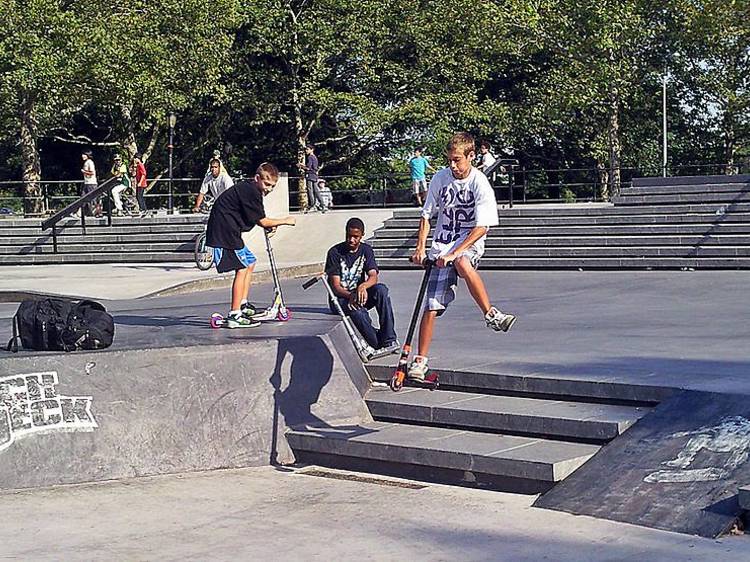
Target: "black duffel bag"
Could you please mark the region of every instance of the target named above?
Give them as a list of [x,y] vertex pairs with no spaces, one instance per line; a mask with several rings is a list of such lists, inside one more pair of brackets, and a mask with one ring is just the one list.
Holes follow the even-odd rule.
[[54,298],[26,300],[21,303],[13,319],[13,335],[5,350],[17,352],[19,338],[24,349],[65,351],[101,349],[111,346],[114,335],[114,320],[101,303],[89,300],[76,301]]

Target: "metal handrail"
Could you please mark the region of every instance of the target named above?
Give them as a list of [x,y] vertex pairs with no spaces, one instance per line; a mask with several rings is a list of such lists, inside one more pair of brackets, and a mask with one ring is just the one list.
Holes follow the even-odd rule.
[[[41,229],[44,230],[52,229],[53,247],[53,252],[57,254],[57,224],[63,219],[81,210],[83,206],[92,202],[106,193],[109,198],[111,189],[115,184],[119,183],[119,178],[113,176],[101,184],[95,189],[90,192],[83,195],[41,223]],[[81,223],[83,234],[86,235],[85,212],[81,212]],[[107,220],[108,227],[112,225],[111,209],[111,205],[108,205]]]

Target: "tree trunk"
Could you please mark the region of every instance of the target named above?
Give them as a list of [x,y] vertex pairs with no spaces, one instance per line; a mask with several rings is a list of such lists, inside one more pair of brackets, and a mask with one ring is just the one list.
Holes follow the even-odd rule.
[[724,173],[727,175],[731,175],[737,173],[735,165],[735,151],[736,147],[735,136],[735,131],[732,114],[731,116],[728,109],[725,113],[723,127],[724,160],[725,166]]
[[20,126],[20,140],[22,160],[22,179],[24,183],[24,214],[29,215],[38,215],[46,211],[42,197],[40,180],[41,176],[41,166],[38,145],[38,132],[34,102],[29,96],[23,96],[19,110]]
[[609,195],[613,197],[619,195],[621,179],[620,161],[621,157],[621,148],[619,136],[619,96],[616,86],[610,90],[609,99],[608,137],[609,153],[609,176],[608,181]]
[[[305,149],[307,138],[302,117],[302,109],[299,101],[298,92],[296,86],[292,92],[294,113],[295,137],[297,141],[297,161],[300,166],[305,165]],[[298,180],[298,189],[297,200],[300,211],[308,208],[308,200],[303,169],[299,168],[300,176]]]
[[133,120],[132,117],[132,105],[128,104],[129,105],[122,105],[121,108],[122,117],[124,122],[125,136],[122,144],[128,151],[129,160],[132,160],[133,156],[138,153],[138,149]]

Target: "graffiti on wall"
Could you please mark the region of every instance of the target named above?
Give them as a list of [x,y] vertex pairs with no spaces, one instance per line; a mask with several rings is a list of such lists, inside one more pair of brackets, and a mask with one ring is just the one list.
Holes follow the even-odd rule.
[[[675,458],[661,463],[669,468],[648,474],[643,480],[650,483],[681,483],[723,480],[748,459],[748,452],[750,448],[750,420],[741,416],[733,416],[722,419],[717,425],[701,428],[697,430],[672,434],[670,438],[691,437]],[[695,467],[696,457],[703,451],[713,453],[712,457],[722,460],[717,466]]]
[[58,375],[56,371],[0,377],[0,452],[4,451],[19,439],[36,434],[60,431],[92,431],[98,427],[91,410],[92,396],[62,396],[57,393]]

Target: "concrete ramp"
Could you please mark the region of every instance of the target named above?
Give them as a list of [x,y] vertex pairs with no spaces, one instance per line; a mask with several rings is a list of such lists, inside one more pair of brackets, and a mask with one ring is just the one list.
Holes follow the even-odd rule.
[[290,462],[294,459],[284,436],[288,426],[356,423],[371,420],[355,382],[358,376],[349,373],[336,348],[346,342],[342,327],[327,325],[328,333],[281,338],[244,339],[228,344],[64,354],[36,354],[0,360],[0,489],[14,489],[179,472],[266,465],[270,462]]
[[750,404],[746,396],[684,391],[676,394],[662,403],[621,436],[608,444],[595,456],[567,479],[538,499],[535,506],[712,538],[729,531],[741,514],[737,493],[739,487],[750,482]]

